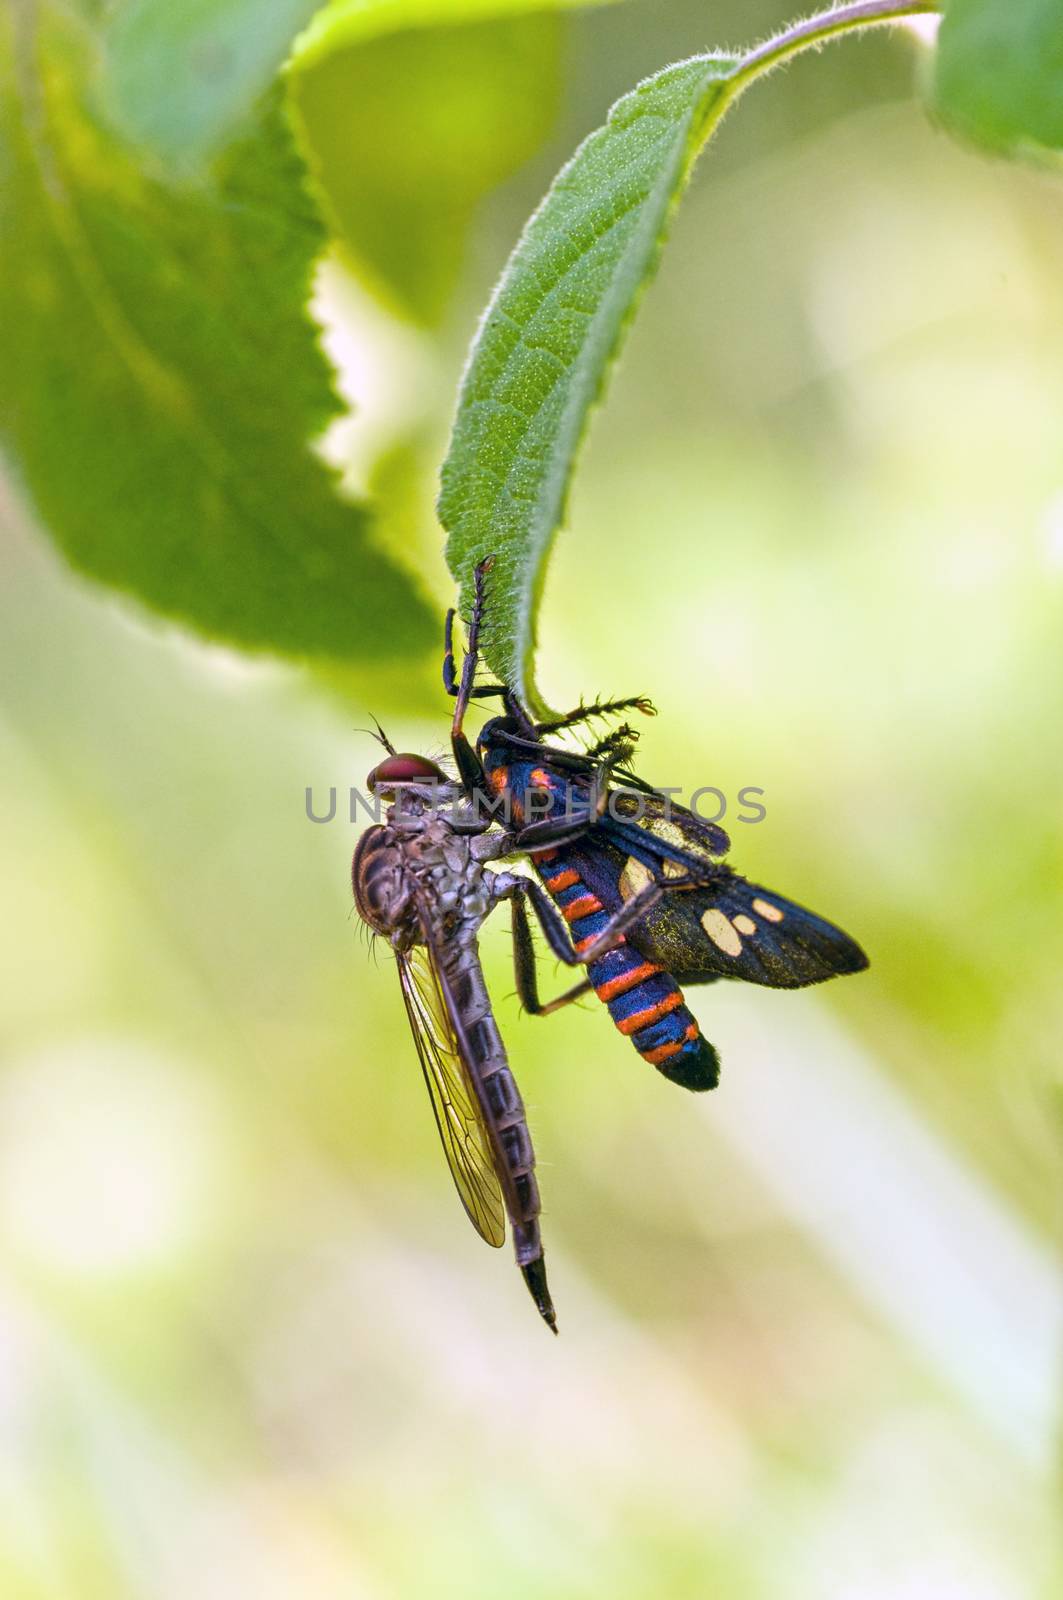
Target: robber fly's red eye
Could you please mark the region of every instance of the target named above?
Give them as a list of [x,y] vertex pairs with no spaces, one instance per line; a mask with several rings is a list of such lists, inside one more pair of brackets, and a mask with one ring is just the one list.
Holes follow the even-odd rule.
[[371,793],[403,783],[447,782],[446,775],[438,765],[422,756],[407,753],[390,755],[370,773],[366,784]]

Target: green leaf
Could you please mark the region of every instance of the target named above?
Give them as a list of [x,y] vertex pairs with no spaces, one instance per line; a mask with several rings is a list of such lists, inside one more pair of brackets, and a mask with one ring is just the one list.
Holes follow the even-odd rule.
[[446,557],[467,604],[474,564],[485,555],[495,555],[491,608],[484,637],[484,655],[497,674],[539,705],[530,678],[535,608],[546,556],[564,512],[566,494],[578,445],[641,293],[655,266],[670,215],[690,174],[695,158],[721,118],[735,89],[732,59],[707,54],[666,69],[620,100],[559,175],[510,259],[474,343],[442,480],[439,515],[449,534]]
[[86,109],[85,94],[99,61],[99,36],[64,5],[4,7],[0,21],[0,434],[51,533],[75,567],[210,635],[248,647],[347,659],[419,650],[435,635],[435,620],[408,580],[372,540],[367,512],[338,498],[335,478],[306,445],[340,409],[305,306],[311,269],[324,241],[286,126],[274,103],[248,136],[216,158],[208,179],[181,187],[149,175]]
[[445,551],[467,614],[475,565],[493,555],[492,601],[482,637],[485,660],[534,709],[544,708],[532,680],[535,619],[547,555],[563,516],[574,463],[593,405],[599,400],[630,320],[657,263],[668,222],[701,151],[732,101],[751,83],[800,53],[854,31],[895,24],[937,9],[935,0],[849,0],[794,23],[739,57],[709,52],[666,68],[622,98],[561,171],[511,256],[472,345],[441,483],[438,512],[449,537]]
[[1058,0],[950,0],[939,33],[931,99],[937,114],[956,134],[995,151],[1010,155],[1063,151],[1063,4]]
[[100,108],[115,129],[129,142],[158,156],[168,171],[195,171],[244,126],[250,109],[281,68],[296,34],[312,17],[319,0],[150,0],[121,0],[108,11],[101,33]]
[[594,5],[611,4],[614,0],[329,0],[316,13],[311,23],[293,46],[292,61],[302,70],[332,55],[336,50],[363,43],[386,33],[458,25],[540,12],[563,11]]
[[449,303],[464,259],[466,234],[481,198],[535,154],[553,126],[559,100],[563,10],[604,0],[331,0],[296,43],[289,66],[289,90],[305,151],[334,230],[352,252],[357,269],[388,304],[404,315],[429,324],[438,321]]

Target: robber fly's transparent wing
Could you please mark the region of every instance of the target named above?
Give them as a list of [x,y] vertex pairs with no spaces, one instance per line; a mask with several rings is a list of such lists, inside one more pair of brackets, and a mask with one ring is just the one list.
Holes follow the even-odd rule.
[[492,1246],[499,1247],[505,1239],[505,1211],[502,1194],[492,1158],[490,1139],[482,1118],[460,1042],[450,1018],[438,970],[427,947],[417,946],[397,958],[402,992],[446,1158],[462,1204],[478,1233]]

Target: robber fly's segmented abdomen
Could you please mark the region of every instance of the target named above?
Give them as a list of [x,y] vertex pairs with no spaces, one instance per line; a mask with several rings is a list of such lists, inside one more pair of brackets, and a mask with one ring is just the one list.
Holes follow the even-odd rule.
[[[702,1037],[698,1023],[686,1006],[680,986],[663,968],[645,959],[623,940],[587,967],[587,976],[620,1032],[629,1038],[640,1055],[668,1078],[694,1091],[714,1087],[718,1079],[718,1062],[714,1048]],[[538,853],[532,858],[538,873],[569,927],[576,951],[586,950],[608,928],[610,912],[584,882],[578,845]]]
[[540,1198],[534,1171],[535,1159],[523,1102],[507,1061],[503,1043],[493,1015],[476,947],[455,938],[447,949],[446,968],[448,986],[465,1035],[483,1099],[489,1129],[509,1181],[511,1221],[518,1264],[524,1266],[538,1258],[542,1251],[539,1226]]

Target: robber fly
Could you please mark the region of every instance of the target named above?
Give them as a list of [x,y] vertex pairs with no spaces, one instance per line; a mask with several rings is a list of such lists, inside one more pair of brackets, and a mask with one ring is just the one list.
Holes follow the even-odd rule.
[[388,802],[386,820],[361,834],[353,856],[352,879],[356,909],[371,929],[390,943],[395,955],[403,998],[446,1158],[463,1206],[478,1233],[492,1246],[502,1246],[508,1214],[519,1268],[543,1319],[556,1333],[556,1317],[547,1282],[539,1225],[540,1201],[525,1111],[492,1011],[478,952],[478,935],[485,918],[500,901],[524,896],[528,881],[503,871],[484,871],[484,864],[515,848],[515,838],[491,829],[491,819],[464,805],[460,788],[433,762],[417,755],[400,754],[379,734],[389,754],[369,775],[368,788]]
[[[719,1058],[686,1005],[681,985],[730,978],[778,988],[802,987],[867,967],[867,956],[844,931],[785,897],[745,879],[722,859],[730,847],[726,832],[657,793],[628,767],[637,733],[625,724],[582,755],[547,743],[548,736],[596,718],[654,709],[642,698],[582,706],[565,716],[536,723],[509,686],[475,684],[489,560],[479,564],[466,653],[459,678],[453,652],[453,611],[447,619],[443,685],[456,698],[451,743],[465,793],[505,803],[504,812],[542,881],[512,905],[517,992],[526,1011],[543,1015],[593,990],[604,1001],[618,1029],[660,1073],[692,1091],[713,1088],[719,1079]],[[535,956],[527,912],[532,907],[553,953],[566,965],[586,968],[584,980],[546,1005],[539,1001]],[[463,731],[463,719],[471,700],[500,696],[505,714],[485,723],[473,748]]]

